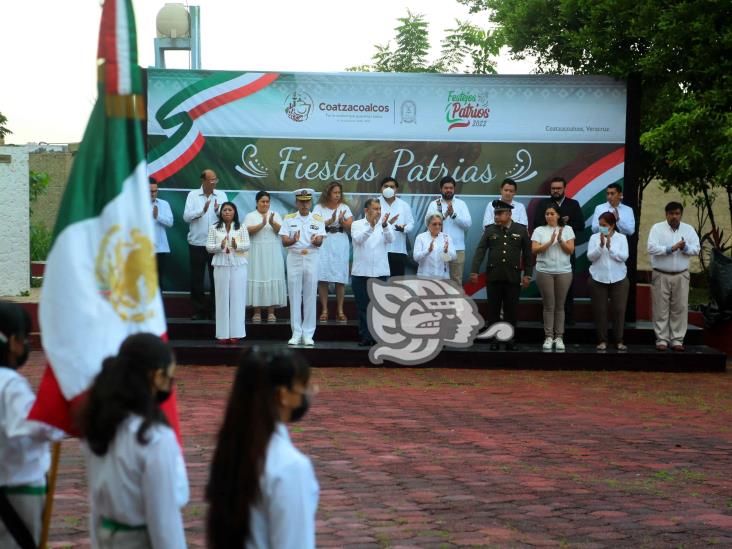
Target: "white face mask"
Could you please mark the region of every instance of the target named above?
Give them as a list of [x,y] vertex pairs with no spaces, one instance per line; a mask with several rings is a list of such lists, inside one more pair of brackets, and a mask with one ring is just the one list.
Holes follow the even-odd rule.
[[395,190],[390,187],[386,187],[382,190],[382,194],[385,199],[390,199],[394,197],[395,195]]

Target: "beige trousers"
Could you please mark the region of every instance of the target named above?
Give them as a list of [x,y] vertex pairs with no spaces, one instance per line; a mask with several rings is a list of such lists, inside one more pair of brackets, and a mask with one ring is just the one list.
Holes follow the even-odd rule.
[[567,293],[572,282],[573,276],[572,272],[552,274],[537,271],[536,276],[536,280],[542,297],[543,309],[544,336],[550,338],[563,337],[564,333],[565,314],[565,310],[564,306]]
[[456,259],[448,263],[450,272],[450,278],[458,284],[458,286],[462,288],[463,284],[463,276],[465,260],[465,254],[464,250],[459,250],[461,251],[456,251]]
[[[42,524],[42,517],[45,500],[45,495],[17,494],[8,494],[8,499],[18,515],[22,518],[34,539],[39,542]],[[5,527],[4,523],[0,519],[0,548],[5,549],[14,549],[19,547]]]
[[652,313],[654,330],[656,338],[656,344],[681,345],[686,334],[688,322],[688,299],[690,275],[688,271],[677,274],[667,274],[653,270],[652,275]]

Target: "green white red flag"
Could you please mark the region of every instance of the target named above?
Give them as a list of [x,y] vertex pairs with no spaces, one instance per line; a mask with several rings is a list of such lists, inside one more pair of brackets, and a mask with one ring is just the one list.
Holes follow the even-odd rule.
[[[39,308],[42,343],[48,362],[30,418],[43,421],[74,434],[72,418],[74,406],[88,389],[106,357],[116,354],[122,341],[130,334],[147,331],[167,338],[166,323],[158,284],[143,133],[145,114],[141,71],[137,63],[135,23],[131,0],[106,0],[103,7],[98,50],[98,84],[99,94],[74,163],[59,211],[52,247],[47,260]],[[178,429],[175,397],[166,401],[165,412],[177,433]]]

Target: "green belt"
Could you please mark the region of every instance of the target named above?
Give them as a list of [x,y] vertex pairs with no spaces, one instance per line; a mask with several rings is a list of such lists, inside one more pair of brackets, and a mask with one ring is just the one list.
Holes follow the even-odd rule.
[[147,529],[147,527],[145,524],[136,526],[127,525],[105,517],[101,517],[101,528],[115,532],[143,531]]
[[0,487],[0,491],[1,491],[7,495],[45,495],[47,492],[47,486],[41,486],[21,485],[19,486],[6,486]]

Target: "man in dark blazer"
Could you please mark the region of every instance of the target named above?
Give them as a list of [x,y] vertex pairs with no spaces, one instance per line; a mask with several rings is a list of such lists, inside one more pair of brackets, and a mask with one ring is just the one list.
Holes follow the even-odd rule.
[[[470,281],[476,283],[482,262],[487,252],[486,287],[488,306],[486,323],[488,327],[499,321],[502,306],[505,320],[515,328],[517,320],[520,289],[529,285],[533,269],[531,245],[527,229],[524,225],[512,221],[511,214],[513,206],[501,200],[494,200],[492,204],[494,211],[494,222],[485,229],[475,254],[471,268]],[[506,343],[506,350],[515,350],[515,344],[512,340]],[[490,348],[496,351],[499,347],[498,342],[494,341]]]
[[[565,225],[571,226],[576,236],[579,237],[580,233],[584,230],[585,222],[579,202],[571,198],[565,196],[567,181],[561,177],[555,177],[550,180],[550,197],[541,201],[537,206],[534,213],[532,230],[538,226],[546,224],[545,217],[545,211],[548,206],[553,204],[558,206],[559,210],[559,215],[564,219]],[[575,324],[574,317],[573,302],[574,292],[574,276],[565,301],[565,325],[571,325]],[[570,257],[573,274],[575,270],[576,258],[574,252]]]

